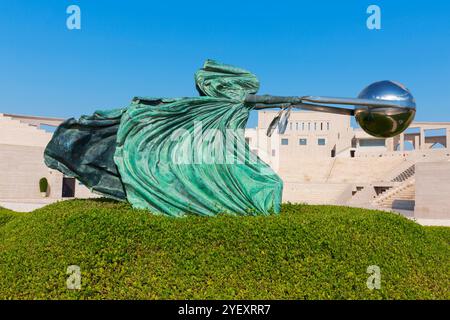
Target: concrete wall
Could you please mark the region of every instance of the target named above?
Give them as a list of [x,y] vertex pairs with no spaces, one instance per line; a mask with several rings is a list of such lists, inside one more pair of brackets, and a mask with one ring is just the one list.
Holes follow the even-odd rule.
[[101,197],[101,195],[94,193],[93,193],[85,186],[80,182],[77,179],[75,187],[75,198],[79,198],[83,199],[88,198],[96,198]]
[[[338,153],[350,147],[353,134],[353,130],[350,125],[350,117],[341,115],[302,111],[291,112],[290,118],[285,134],[274,135],[275,139],[271,139],[272,149],[277,149],[272,146],[277,145],[279,151],[276,155],[280,161],[279,165],[284,166],[283,161],[289,157],[295,159],[304,158],[321,157],[330,158],[333,149]],[[270,123],[277,113],[277,111],[260,111],[258,114],[258,125],[257,130],[261,131],[264,135],[259,139],[259,143],[261,143],[265,133]],[[299,139],[306,139],[306,145],[299,145]],[[325,139],[325,145],[318,145],[318,139]],[[282,139],[286,139],[289,143],[286,145],[280,144]],[[270,155],[273,150],[267,150]]]
[[317,183],[288,183],[284,183],[283,192],[283,202],[316,204],[337,204],[342,197],[349,198],[351,195],[351,190],[348,184]]
[[[18,200],[22,199],[25,200],[42,199],[39,188],[39,180],[44,177],[49,181],[49,187],[47,195],[49,199],[62,199],[62,192],[63,176],[59,171],[48,169],[44,163],[44,151],[53,134],[21,121],[41,121],[42,119],[34,117],[24,117],[17,119],[11,116],[0,114],[0,199]],[[87,198],[97,196],[90,192],[90,190],[76,181],[75,190],[75,197],[80,198]],[[43,119],[56,122],[61,120]]]
[[34,199],[41,198],[39,187],[39,180],[43,177],[47,177],[49,184],[49,198],[61,198],[62,174],[46,167],[43,161],[43,156],[44,148],[40,147],[35,147],[15,145],[4,145],[0,144],[0,199]]
[[[47,178],[49,185],[47,196],[51,199],[60,199],[62,196],[62,188],[63,174],[55,170],[49,169],[44,163],[43,159],[44,147],[35,147],[16,145],[6,145],[0,144],[0,199],[42,199],[39,188],[39,180],[43,177]],[[89,198],[98,196],[93,193],[86,187],[76,180],[75,189],[75,198]]]
[[450,162],[425,162],[416,164],[416,195],[414,217],[420,219],[450,219]]

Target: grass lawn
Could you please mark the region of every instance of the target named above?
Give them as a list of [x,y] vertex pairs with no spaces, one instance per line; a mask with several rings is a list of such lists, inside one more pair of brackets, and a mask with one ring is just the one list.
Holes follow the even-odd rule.
[[[152,215],[145,211],[134,210],[127,204],[101,200],[75,200],[57,203],[30,213],[17,213],[0,208],[0,299],[126,299],[367,299],[450,299],[450,227],[424,227],[395,214],[353,208],[329,206],[283,205],[281,215],[264,217],[237,217],[226,215],[208,218],[190,216],[185,218],[170,218]],[[82,272],[82,290],[66,289],[67,269],[68,265],[79,265]],[[369,290],[366,283],[368,277],[367,266],[376,265],[381,268],[381,289]]]

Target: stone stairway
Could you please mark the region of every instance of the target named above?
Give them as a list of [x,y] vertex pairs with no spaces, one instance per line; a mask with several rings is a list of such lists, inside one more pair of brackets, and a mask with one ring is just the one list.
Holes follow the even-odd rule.
[[377,207],[389,209],[414,210],[415,202],[415,163],[405,163],[399,171],[393,173],[389,179],[394,185],[388,188],[373,199],[371,204]]
[[11,145],[21,145],[26,146],[41,147],[45,147],[52,137],[52,133],[47,132],[35,126],[30,125],[21,121],[4,115],[0,113],[0,144]]
[[413,176],[414,176],[415,172],[415,165],[413,164],[396,176],[390,181],[395,182],[402,182],[408,179]]
[[395,209],[410,210],[414,210],[415,200],[415,178],[409,178],[397,186],[384,192],[374,199],[373,204],[378,207]]

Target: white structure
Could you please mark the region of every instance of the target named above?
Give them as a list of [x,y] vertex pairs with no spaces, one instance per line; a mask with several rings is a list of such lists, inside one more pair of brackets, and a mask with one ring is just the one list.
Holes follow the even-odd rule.
[[[41,126],[57,126],[64,120],[62,119],[4,114],[0,114],[0,206],[9,207],[20,210],[23,203],[37,204],[23,206],[32,208],[64,198],[82,197],[81,198],[94,196],[89,190],[74,179],[69,177],[65,177],[59,172],[46,167],[43,160],[43,153],[53,134],[41,129]],[[46,199],[42,197],[39,188],[39,182],[40,178],[47,178],[49,186]]]
[[[317,204],[337,204],[376,208],[383,208],[399,210],[413,215],[415,200],[415,184],[421,177],[415,175],[415,164],[429,162],[447,163],[450,159],[450,151],[447,147],[450,134],[450,122],[434,123],[414,122],[408,130],[396,137],[385,139],[372,137],[360,129],[353,129],[350,124],[350,116],[304,111],[292,112],[286,132],[280,136],[276,130],[270,139],[266,135],[267,128],[278,111],[259,111],[257,128],[246,130],[246,139],[252,151],[262,158],[280,175],[284,182],[283,201]],[[440,131],[427,137],[427,130]],[[442,148],[435,149],[436,144]],[[450,200],[446,203],[450,207]],[[446,218],[450,219],[450,212]]]
[[448,206],[450,191],[450,162],[421,162],[416,165],[416,187],[415,210],[415,217],[422,219],[448,219],[449,215],[449,204]]

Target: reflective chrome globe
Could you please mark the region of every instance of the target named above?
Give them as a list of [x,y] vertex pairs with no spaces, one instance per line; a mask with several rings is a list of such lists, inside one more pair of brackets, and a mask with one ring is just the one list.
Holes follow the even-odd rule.
[[392,101],[399,106],[383,107],[367,105],[361,106],[356,106],[355,113],[355,117],[358,123],[364,131],[373,136],[378,137],[387,138],[395,136],[406,130],[413,120],[415,115],[416,109],[415,100],[411,93],[406,87],[399,83],[391,81],[380,81],[367,86],[358,96],[359,99],[369,99],[382,100],[387,102]]

